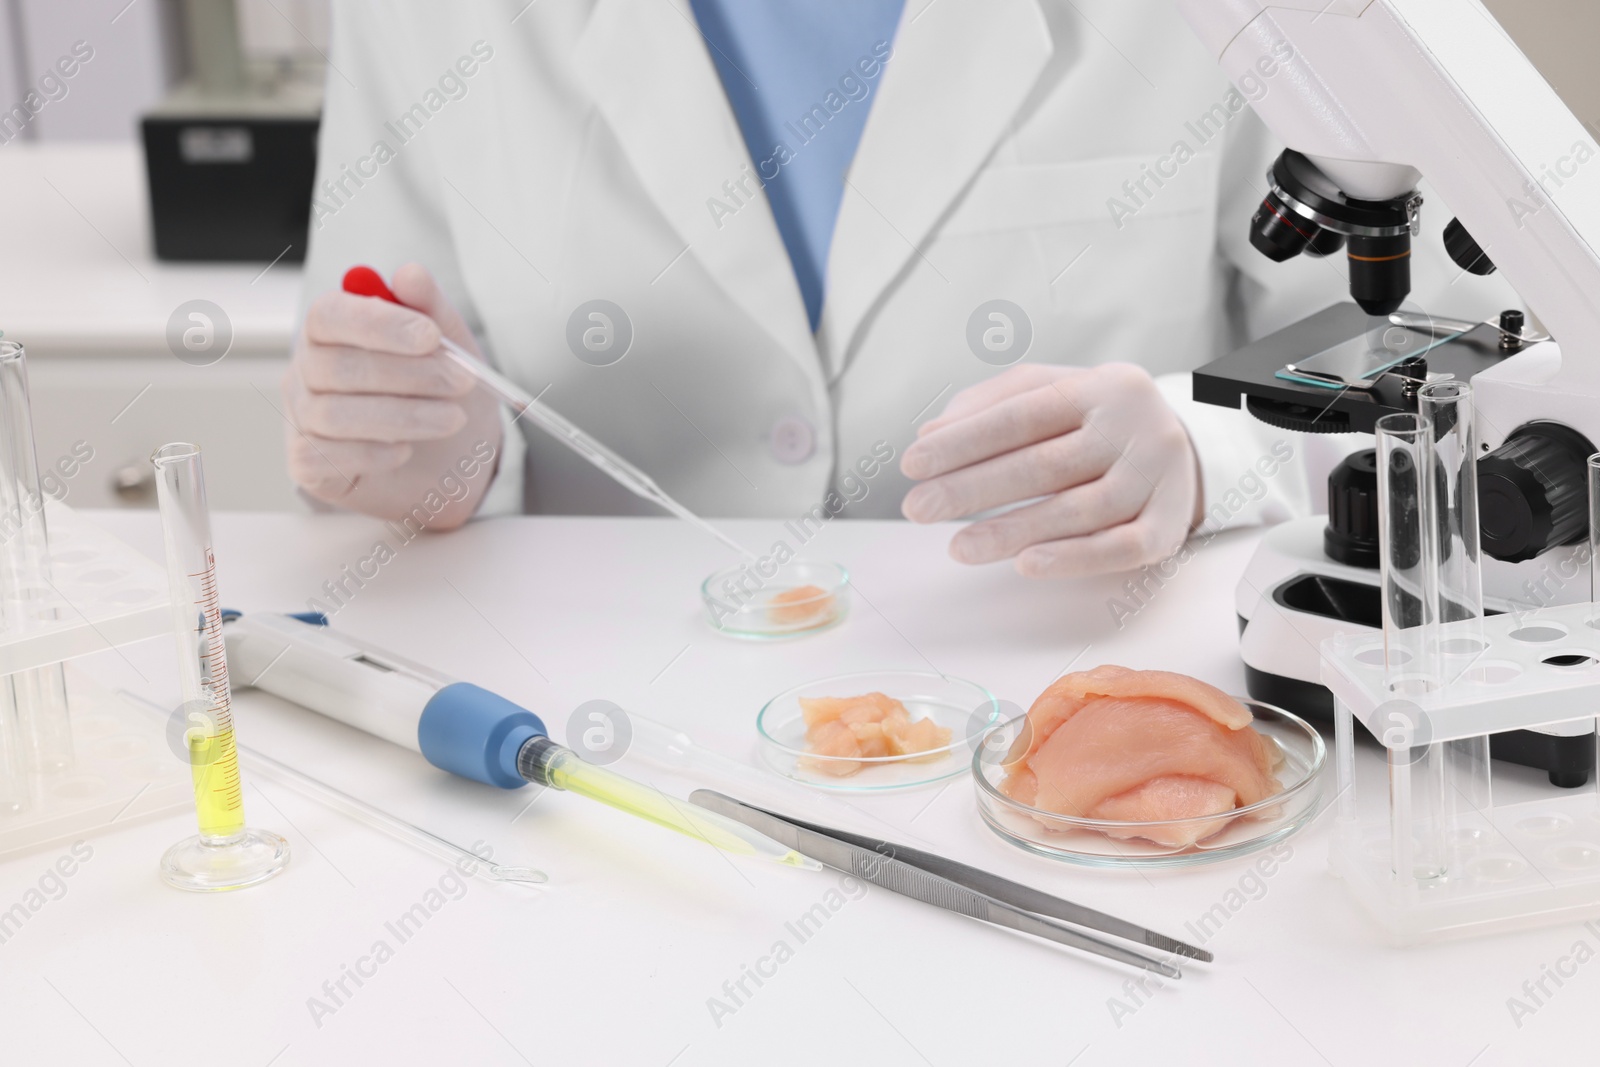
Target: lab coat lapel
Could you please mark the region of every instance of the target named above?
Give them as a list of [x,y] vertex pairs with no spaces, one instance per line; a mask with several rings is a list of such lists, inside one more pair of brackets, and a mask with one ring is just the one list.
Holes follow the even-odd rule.
[[[754,179],[750,158],[708,50],[685,0],[598,0],[578,46],[578,67],[599,110],[615,134],[648,194],[683,239],[686,257],[695,257],[725,292],[813,375],[819,371],[816,349],[797,282],[766,199]],[[745,195],[736,184],[748,174]]]
[[1037,0],[932,1],[909,0],[901,19],[893,51],[848,176],[830,252],[825,304],[819,334],[831,375],[841,373],[863,323],[885,291],[912,259],[923,257],[926,240],[990,154],[1041,75],[1052,54],[1052,39]]

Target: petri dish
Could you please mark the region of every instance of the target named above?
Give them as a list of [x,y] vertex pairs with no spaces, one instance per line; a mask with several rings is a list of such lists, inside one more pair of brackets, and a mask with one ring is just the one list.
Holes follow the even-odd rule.
[[701,595],[712,628],[731,637],[759,640],[794,638],[831,629],[847,617],[850,605],[850,579],[845,567],[831,563],[798,559],[779,565],[771,576],[763,576],[751,562],[715,572],[702,583]]
[[[993,727],[981,740],[974,754],[972,767],[979,812],[985,823],[1003,839],[1034,854],[1084,866],[1106,868],[1178,868],[1226,860],[1267,847],[1295,833],[1317,813],[1326,753],[1321,735],[1302,719],[1277,707],[1237,697],[1253,713],[1255,727],[1284,758],[1277,775],[1284,789],[1271,797],[1225,814],[1152,823],[1088,819],[1054,813],[1015,801],[1001,792],[998,785],[1005,776],[1004,758],[1027,721],[1022,715]],[[1157,827],[1182,829],[1204,839],[1192,845],[1177,847],[1145,840],[1138,834]]]
[[[845,792],[865,792],[912,788],[968,773],[975,745],[1001,718],[999,700],[985,688],[972,682],[933,672],[905,671],[879,671],[847,674],[812,681],[777,695],[761,708],[756,723],[762,764],[779,774],[814,788]],[[812,755],[807,749],[806,724],[798,701],[802,697],[852,697],[878,691],[903,703],[913,720],[927,718],[951,732],[948,745],[915,754],[849,758]]]

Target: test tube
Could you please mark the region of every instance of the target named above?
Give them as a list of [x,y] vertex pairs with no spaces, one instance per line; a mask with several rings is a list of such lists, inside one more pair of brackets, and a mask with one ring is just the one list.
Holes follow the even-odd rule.
[[1446,874],[1445,836],[1445,754],[1442,745],[1432,742],[1430,720],[1422,702],[1442,681],[1436,664],[1439,594],[1439,512],[1435,486],[1435,454],[1432,422],[1421,414],[1397,413],[1382,417],[1376,424],[1380,513],[1381,575],[1386,687],[1391,697],[1379,710],[1377,727],[1388,756],[1391,860],[1395,875],[1403,886],[1441,878]]
[[191,443],[166,444],[152,455],[171,596],[182,704],[200,833],[173,845],[162,857],[161,874],[169,885],[194,892],[242,888],[270,879],[289,863],[288,842],[274,833],[248,828],[245,823],[219,599],[200,449]]
[[0,817],[26,811],[30,805],[29,777],[26,770],[25,753],[20,734],[21,729],[9,685],[0,685]]
[[1472,388],[1469,383],[1451,380],[1427,384],[1418,391],[1419,415],[1432,424],[1436,501],[1443,507],[1439,515],[1439,556],[1438,591],[1441,623],[1482,617],[1482,601],[1476,467],[1476,438]]
[[1386,681],[1392,693],[1416,695],[1427,691],[1439,681],[1432,661],[1438,617],[1439,577],[1439,535],[1431,422],[1418,414],[1398,413],[1380,418],[1376,424],[1379,494],[1382,511],[1380,526],[1382,602]]
[[[14,341],[0,341],[0,539],[6,574],[4,616],[7,626],[14,631],[25,631],[46,620],[39,612],[51,592],[47,525],[35,449],[24,346]],[[21,750],[12,758],[23,770],[47,774],[68,770],[73,764],[73,748],[64,672],[60,663],[14,673],[7,679],[13,723],[9,733]]]
[[[20,627],[26,623],[23,613],[26,609],[20,594],[24,585],[17,576],[24,569],[12,559],[23,531],[20,524],[21,508],[13,517],[11,505],[16,498],[17,481],[13,478],[15,449],[10,445],[22,435],[6,403],[6,386],[13,378],[0,369],[0,408],[8,409],[0,422],[0,512],[9,527],[9,536],[5,537],[0,562],[4,569],[4,581],[0,583],[4,620],[8,627]],[[24,728],[10,678],[0,682],[0,814],[25,811],[30,806],[29,769],[29,746],[24,739]],[[15,364],[21,367],[24,356],[22,345],[0,340],[0,368]],[[8,591],[17,595],[3,596]]]
[[[1591,585],[1591,603],[1600,604],[1600,452],[1587,457],[1587,476],[1589,511],[1589,535],[1588,542]],[[1600,758],[1600,717],[1596,717],[1595,741],[1597,758]],[[1600,613],[1591,617],[1588,624],[1591,628],[1600,629]],[[1600,800],[1600,775],[1597,775],[1593,786],[1597,799]]]
[[[1464,381],[1450,380],[1427,384],[1418,391],[1419,413],[1432,424],[1436,500],[1439,510],[1438,618],[1441,625],[1456,624],[1440,634],[1433,662],[1440,673],[1441,685],[1450,685],[1479,659],[1488,646],[1478,624],[1483,616],[1479,517],[1476,468],[1478,450],[1472,385]],[[1458,814],[1470,811],[1486,813],[1492,808],[1489,768],[1489,734],[1446,742],[1447,801]]]
[[[1589,557],[1591,585],[1591,602],[1600,603],[1600,452],[1590,455],[1587,462],[1589,505]],[[1600,623],[1600,618],[1590,624]]]

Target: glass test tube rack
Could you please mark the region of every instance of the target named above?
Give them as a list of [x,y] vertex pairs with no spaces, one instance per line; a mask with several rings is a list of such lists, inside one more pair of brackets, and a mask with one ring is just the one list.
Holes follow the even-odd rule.
[[[1343,636],[1323,642],[1323,681],[1334,693],[1338,793],[1332,864],[1349,889],[1396,941],[1403,942],[1543,924],[1600,914],[1600,793],[1595,782],[1579,790],[1550,791],[1546,797],[1495,807],[1491,802],[1490,763],[1462,757],[1453,744],[1479,742],[1498,732],[1594,721],[1600,704],[1600,607],[1585,603],[1441,624],[1432,640],[1461,666],[1456,676],[1428,691],[1397,696],[1385,674],[1382,641],[1372,634]],[[1387,780],[1360,778],[1355,767],[1355,721],[1386,745]]]

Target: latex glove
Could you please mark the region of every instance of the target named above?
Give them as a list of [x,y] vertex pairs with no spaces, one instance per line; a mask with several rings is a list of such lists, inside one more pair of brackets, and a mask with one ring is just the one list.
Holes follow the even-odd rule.
[[1201,516],[1200,478],[1195,450],[1180,419],[1165,401],[1148,372],[1132,364],[1109,364],[1088,368],[1024,364],[956,394],[940,416],[922,425],[900,464],[904,474],[921,482],[906,495],[901,509],[907,518],[922,524],[957,519],[1033,498],[1035,502],[963,528],[952,540],[949,553],[958,561],[975,564],[1016,557],[1016,570],[1028,577],[1063,577],[1131,569],[1163,559],[1178,549]]
[[[337,290],[322,293],[311,305],[282,387],[292,428],[288,436],[289,471],[294,481],[313,497],[381,516],[405,513],[476,440],[488,440],[498,450],[502,436],[495,399],[439,350],[442,335],[480,356],[474,337],[427,270],[411,263],[395,273],[389,285],[406,307]],[[441,525],[457,524],[469,516],[489,478],[480,478],[469,507],[441,517]]]

